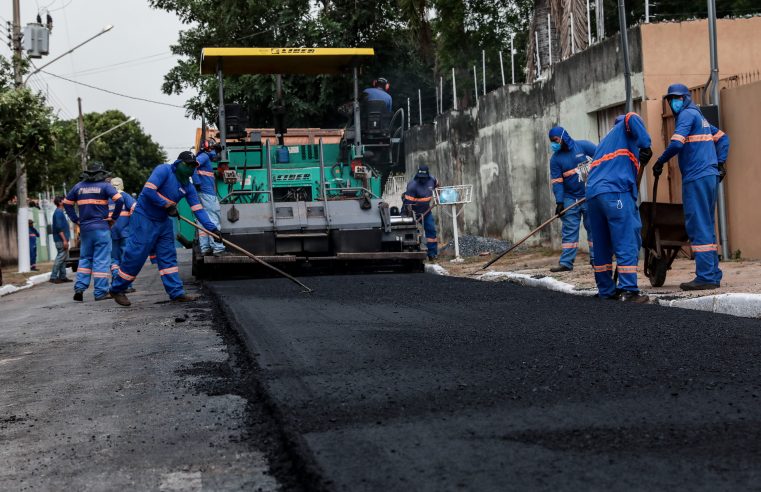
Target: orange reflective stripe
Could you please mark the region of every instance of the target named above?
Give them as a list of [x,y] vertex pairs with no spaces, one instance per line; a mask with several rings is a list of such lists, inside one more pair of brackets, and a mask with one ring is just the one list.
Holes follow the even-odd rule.
[[200,204],[195,205],[191,206],[191,210],[195,212],[203,209],[203,206]]
[[618,157],[625,156],[629,158],[635,166],[638,173],[639,169],[639,162],[636,156],[631,152],[627,149],[620,149],[610,153],[606,154],[599,159],[593,161],[590,165],[590,171],[594,168],[600,165],[604,162]]
[[74,201],[69,200],[65,198],[63,200],[64,205],[65,204],[73,205],[76,202]]
[[571,243],[562,243],[562,246],[561,244],[562,249],[574,249],[578,248],[578,242],[575,242]]
[[178,273],[179,272],[179,268],[175,266],[176,267],[172,267],[164,269],[159,270],[160,275],[162,276],[174,273]]
[[130,208],[130,212],[133,212],[136,206],[137,202],[134,202],[132,206]]
[[94,277],[99,278],[111,278],[112,274],[108,272],[94,272],[93,275]]
[[119,265],[117,264],[112,264],[111,267],[112,272],[113,270],[117,270],[119,267]]
[[606,264],[604,265],[594,265],[594,268],[595,272],[601,272],[612,271],[612,264]]
[[121,213],[120,211],[120,216],[125,217],[125,216],[127,217],[131,216],[131,211],[122,211]]
[[637,115],[638,114],[634,112],[630,112],[626,114],[625,119],[625,126],[627,131],[630,131],[629,120],[632,116]]
[[567,177],[577,174],[577,170],[578,169],[574,168],[563,173],[563,177]]
[[562,183],[564,181],[563,177],[559,177],[561,178],[552,179],[551,181],[553,184],[558,183]]
[[437,238],[427,238],[427,242],[430,243],[435,243],[437,242]]
[[674,134],[673,136],[672,134],[671,140],[680,141],[678,142],[685,143],[686,139],[687,138],[683,136],[678,134]]
[[176,202],[173,201],[168,198],[160,193],[157,192],[158,196],[160,197],[172,205],[176,205]]
[[155,190],[157,190],[158,189],[156,185],[150,182],[146,182],[144,186],[145,187]]
[[122,195],[119,193],[118,193],[114,195],[110,198],[114,201],[116,201],[122,198]]
[[719,130],[716,134],[713,135],[713,140],[714,142],[718,142],[721,138],[725,136],[725,134],[723,131]]
[[412,201],[423,202],[427,202],[431,200],[433,198],[431,197],[420,198],[412,197],[410,196],[405,194],[404,197],[406,199]]
[[119,272],[117,272],[120,277],[128,281],[134,281],[136,277],[131,275],[127,274],[120,270],[117,271]]
[[686,141],[689,142],[712,142],[714,139],[712,135],[710,134],[703,134],[699,135],[691,135],[687,137],[686,136]]
[[85,199],[83,200],[78,200],[77,204],[82,205],[108,205],[108,200],[96,199]]
[[92,272],[92,270],[91,269],[79,267],[77,270],[77,273],[81,273],[86,275],[90,275]]
[[214,173],[212,172],[199,170],[196,172],[200,175],[211,177],[214,177]]
[[618,265],[617,268],[620,274],[621,273],[637,273],[638,267],[637,265],[630,266],[622,265]]
[[150,255],[149,258],[152,259],[156,259],[156,255]]
[[704,245],[692,245],[691,247],[692,251],[698,253],[707,252],[718,251],[718,245],[716,244],[706,244]]

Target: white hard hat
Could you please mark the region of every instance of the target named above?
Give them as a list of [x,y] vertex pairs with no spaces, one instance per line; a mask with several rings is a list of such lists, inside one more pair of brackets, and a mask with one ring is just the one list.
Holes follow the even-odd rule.
[[121,178],[117,177],[113,177],[111,180],[111,185],[115,187],[118,191],[122,191],[124,190],[124,186],[123,181]]

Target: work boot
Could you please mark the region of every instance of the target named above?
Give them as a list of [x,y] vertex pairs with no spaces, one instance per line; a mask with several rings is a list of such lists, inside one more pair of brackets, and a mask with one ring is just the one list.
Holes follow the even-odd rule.
[[721,288],[719,283],[714,283],[702,282],[696,279],[695,279],[690,282],[682,283],[680,284],[680,288],[685,291],[705,290],[709,290]]
[[221,250],[223,251],[217,251],[213,252],[213,256],[215,257],[219,257],[228,256],[232,255],[232,253],[226,250]]
[[99,297],[95,297],[95,301],[100,301],[110,299],[113,297],[111,295],[108,291],[107,293]]
[[618,289],[617,289],[613,294],[607,297],[602,297],[598,295],[598,299],[604,300],[608,300],[617,301],[621,299],[622,290]]
[[73,298],[74,301],[83,302],[83,292],[79,291],[75,291]]
[[116,303],[122,306],[127,307],[131,305],[131,303],[127,297],[124,293],[109,292],[109,293],[112,299],[113,298]]
[[554,273],[565,272],[569,272],[573,269],[561,264],[557,266],[550,269],[550,272]]
[[67,278],[64,278],[59,280],[63,283],[75,282],[71,279]]
[[192,296],[185,293],[181,295],[172,299],[172,301],[185,303],[183,302],[192,302],[197,300],[197,296]]
[[635,303],[644,304],[649,302],[649,297],[638,292],[632,291],[625,291],[620,295],[622,302],[628,302]]
[[213,254],[212,250],[202,250],[201,253],[202,256],[209,256]]
[[132,293],[136,292],[136,289],[132,287],[130,287],[124,292],[127,293]]

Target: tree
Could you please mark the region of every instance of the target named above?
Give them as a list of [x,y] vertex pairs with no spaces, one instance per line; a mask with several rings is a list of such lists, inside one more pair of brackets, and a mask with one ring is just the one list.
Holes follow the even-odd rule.
[[[46,105],[43,97],[25,88],[15,88],[13,83],[12,68],[8,60],[0,56],[0,133],[2,137],[0,141],[0,208],[6,208],[15,195],[17,179],[16,170],[16,163],[19,159],[30,177],[44,174],[45,164],[52,158],[56,133],[52,109]],[[30,178],[30,191],[34,191]]]
[[[139,193],[151,171],[156,165],[167,161],[167,156],[158,143],[152,140],[151,136],[145,133],[138,122],[133,121],[93,141],[89,148],[89,161],[101,161],[112,174],[123,178],[126,192]],[[65,183],[69,188],[78,181],[81,170],[81,163],[79,153],[79,139],[76,119],[56,122],[57,135],[55,157],[48,166],[48,182],[58,190]],[[88,113],[84,115],[84,125],[89,139],[127,120],[127,116],[119,110],[110,110],[102,113]],[[41,176],[37,175],[30,182],[30,187],[35,186],[45,189]]]

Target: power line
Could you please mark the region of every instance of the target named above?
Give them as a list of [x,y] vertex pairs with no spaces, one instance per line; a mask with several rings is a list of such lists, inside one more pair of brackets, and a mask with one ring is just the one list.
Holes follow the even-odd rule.
[[71,76],[75,76],[93,75],[111,70],[116,67],[128,65],[131,67],[142,65],[142,64],[153,63],[165,60],[163,59],[174,57],[168,52],[164,52],[159,54],[129,60],[99,67],[93,67],[89,69],[85,69],[77,72],[73,72],[65,75]]
[[67,78],[60,75],[49,72],[43,70],[42,73],[64,80],[71,83],[117,96],[126,98],[160,105],[184,109],[187,109],[183,106],[139,97],[116,92]]

